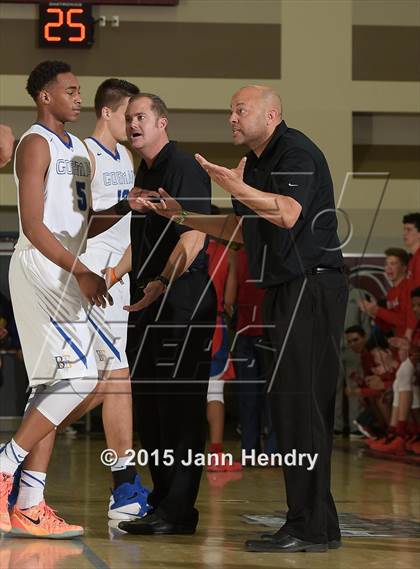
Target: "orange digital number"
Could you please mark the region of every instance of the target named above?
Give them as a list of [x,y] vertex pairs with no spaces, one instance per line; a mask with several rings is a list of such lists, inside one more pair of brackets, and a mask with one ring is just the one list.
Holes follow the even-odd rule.
[[72,22],[72,14],[83,14],[83,9],[69,9],[67,13],[66,21],[69,28],[75,28],[79,30],[79,35],[75,36],[71,36],[68,38],[70,42],[81,42],[85,40],[86,34],[86,27],[83,23],[79,22]]
[[63,25],[64,17],[63,10],[59,8],[48,8],[46,13],[54,14],[58,14],[58,21],[49,23],[44,26],[44,36],[47,41],[52,42],[59,42],[63,39],[59,36],[51,35],[50,29],[55,28],[59,28]]

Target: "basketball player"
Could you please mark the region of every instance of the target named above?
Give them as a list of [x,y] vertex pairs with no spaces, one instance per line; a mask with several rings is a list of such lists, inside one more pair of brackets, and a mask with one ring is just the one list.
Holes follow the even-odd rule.
[[[111,333],[112,344],[107,346],[107,351],[97,345],[100,362],[98,368],[106,379],[101,388],[103,402],[102,413],[107,445],[117,453],[118,461],[112,468],[114,486],[108,514],[111,519],[127,520],[144,515],[146,511],[147,491],[142,487],[134,466],[126,466],[129,459],[124,453],[133,446],[132,404],[131,385],[126,354],[126,345],[128,312],[122,309],[130,301],[129,278],[125,275],[118,286],[114,286],[112,293],[114,304],[103,309],[94,307],[89,317],[95,329],[101,327],[104,318]],[[97,120],[93,135],[85,140],[92,163],[92,189],[93,207],[95,211],[108,208],[127,196],[134,183],[133,159],[130,151],[120,143],[127,140],[125,118],[125,113],[130,96],[138,94],[139,90],[135,85],[123,80],[111,78],[100,84],[95,97],[95,108]],[[130,242],[130,215],[126,215],[108,230],[88,240],[86,252],[80,257],[81,261],[99,276],[103,268],[117,264]]]
[[[94,352],[90,349],[91,333],[87,324],[88,304],[105,307],[107,302],[112,303],[104,279],[88,269],[77,257],[83,251],[89,215],[91,167],[87,150],[81,141],[65,131],[64,125],[77,119],[81,108],[80,86],[69,65],[63,62],[47,61],[37,65],[28,78],[27,89],[37,105],[37,122],[21,138],[15,157],[15,175],[19,196],[20,236],[10,264],[10,285],[13,307],[29,379],[32,390],[22,423],[14,437],[0,450],[0,531],[9,532],[12,528],[15,535],[61,538],[75,537],[83,533],[83,527],[68,524],[42,501],[30,508],[15,507],[9,516],[8,501],[12,488],[14,474],[37,445],[67,418],[89,404],[97,390],[98,375]],[[100,219],[92,215],[88,236],[92,237],[110,227],[130,209],[130,204],[138,192],[132,191],[125,202],[101,212]],[[46,471],[40,467],[34,475],[33,466],[37,459],[36,452],[32,452],[22,471],[22,482],[36,484],[41,494],[46,479],[36,474]]]

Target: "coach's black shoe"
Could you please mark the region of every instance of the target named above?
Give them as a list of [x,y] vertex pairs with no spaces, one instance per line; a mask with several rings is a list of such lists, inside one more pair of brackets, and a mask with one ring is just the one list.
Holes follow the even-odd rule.
[[143,535],[168,535],[185,534],[190,535],[195,533],[196,529],[196,523],[188,522],[170,522],[163,519],[155,512],[142,518],[131,521],[124,521],[119,523],[118,528],[130,534]]
[[[273,533],[265,533],[261,535],[261,539],[268,540],[278,540],[284,536],[287,535],[284,531],[284,530],[281,529],[276,532],[272,534]],[[328,549],[332,549],[332,550],[340,548],[342,546],[342,542],[341,539],[333,539],[328,541]]]
[[297,552],[328,552],[328,547],[327,543],[314,543],[305,541],[289,535],[283,535],[277,539],[251,540],[247,541],[245,545],[247,551],[258,552],[288,553]]

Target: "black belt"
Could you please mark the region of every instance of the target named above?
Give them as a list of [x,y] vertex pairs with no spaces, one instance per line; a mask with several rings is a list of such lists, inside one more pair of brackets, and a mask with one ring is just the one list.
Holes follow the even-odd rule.
[[345,273],[346,271],[346,266],[336,267],[335,267],[316,266],[306,272],[308,274],[312,274],[312,275],[329,272],[336,272]]

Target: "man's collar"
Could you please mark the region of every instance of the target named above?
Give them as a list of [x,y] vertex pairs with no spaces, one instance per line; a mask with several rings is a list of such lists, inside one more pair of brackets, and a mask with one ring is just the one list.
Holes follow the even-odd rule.
[[[152,163],[151,169],[157,168],[162,163],[167,159],[172,149],[176,143],[175,141],[168,141],[161,149],[155,157]],[[143,170],[149,170],[145,160],[143,158],[139,167]]]

